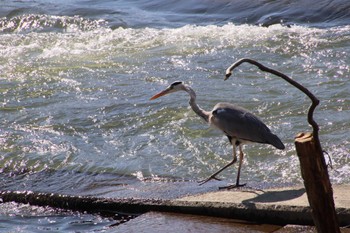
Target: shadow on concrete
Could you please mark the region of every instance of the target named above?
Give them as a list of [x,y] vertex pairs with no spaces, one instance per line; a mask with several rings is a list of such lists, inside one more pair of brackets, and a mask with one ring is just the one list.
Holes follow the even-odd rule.
[[305,193],[305,189],[303,188],[299,188],[301,189],[284,190],[278,191],[261,191],[263,192],[262,194],[255,192],[253,192],[258,194],[259,195],[253,198],[249,199],[248,199],[242,202],[243,204],[262,203],[270,203],[284,201],[291,200],[297,198],[301,196]]

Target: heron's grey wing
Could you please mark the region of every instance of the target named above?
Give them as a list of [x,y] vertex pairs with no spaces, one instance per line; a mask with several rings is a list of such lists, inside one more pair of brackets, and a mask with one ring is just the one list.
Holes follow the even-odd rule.
[[228,136],[246,141],[270,144],[280,149],[284,149],[284,145],[277,136],[273,134],[267,126],[257,117],[251,113],[249,111],[234,105],[228,104],[218,104],[212,112],[213,119],[212,123],[227,134]]

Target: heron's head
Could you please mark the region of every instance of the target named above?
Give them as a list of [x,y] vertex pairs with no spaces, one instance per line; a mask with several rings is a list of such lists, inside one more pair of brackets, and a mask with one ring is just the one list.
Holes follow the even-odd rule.
[[164,90],[156,94],[149,99],[152,100],[153,100],[165,95],[175,92],[183,90],[185,90],[185,84],[181,81],[177,81],[175,82],[170,85]]

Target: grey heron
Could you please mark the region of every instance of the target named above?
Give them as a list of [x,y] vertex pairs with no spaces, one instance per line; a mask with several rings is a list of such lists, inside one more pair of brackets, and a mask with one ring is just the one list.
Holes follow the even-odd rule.
[[214,106],[213,110],[209,111],[205,111],[196,104],[196,92],[189,86],[180,81],[178,81],[173,83],[164,90],[151,97],[150,100],[153,100],[162,96],[179,91],[184,91],[188,93],[190,97],[189,103],[194,112],[203,119],[203,120],[221,130],[228,138],[233,147],[233,160],[200,183],[203,184],[213,179],[220,180],[216,176],[224,170],[235,163],[237,161],[236,148],[237,146],[239,149],[239,162],[236,181],[235,185],[228,186],[224,188],[232,188],[246,185],[239,183],[241,168],[244,155],[242,149],[242,145],[246,143],[253,142],[273,145],[278,149],[284,149],[285,147],[279,138],[274,134],[271,131],[259,118],[244,108],[228,103],[219,103]]

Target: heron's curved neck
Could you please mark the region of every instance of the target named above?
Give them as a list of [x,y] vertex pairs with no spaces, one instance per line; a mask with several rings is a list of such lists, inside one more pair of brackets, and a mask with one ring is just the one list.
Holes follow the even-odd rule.
[[199,116],[207,122],[209,122],[209,112],[206,111],[199,107],[196,102],[196,94],[192,88],[186,85],[184,90],[190,95],[190,99],[189,103],[193,111]]

